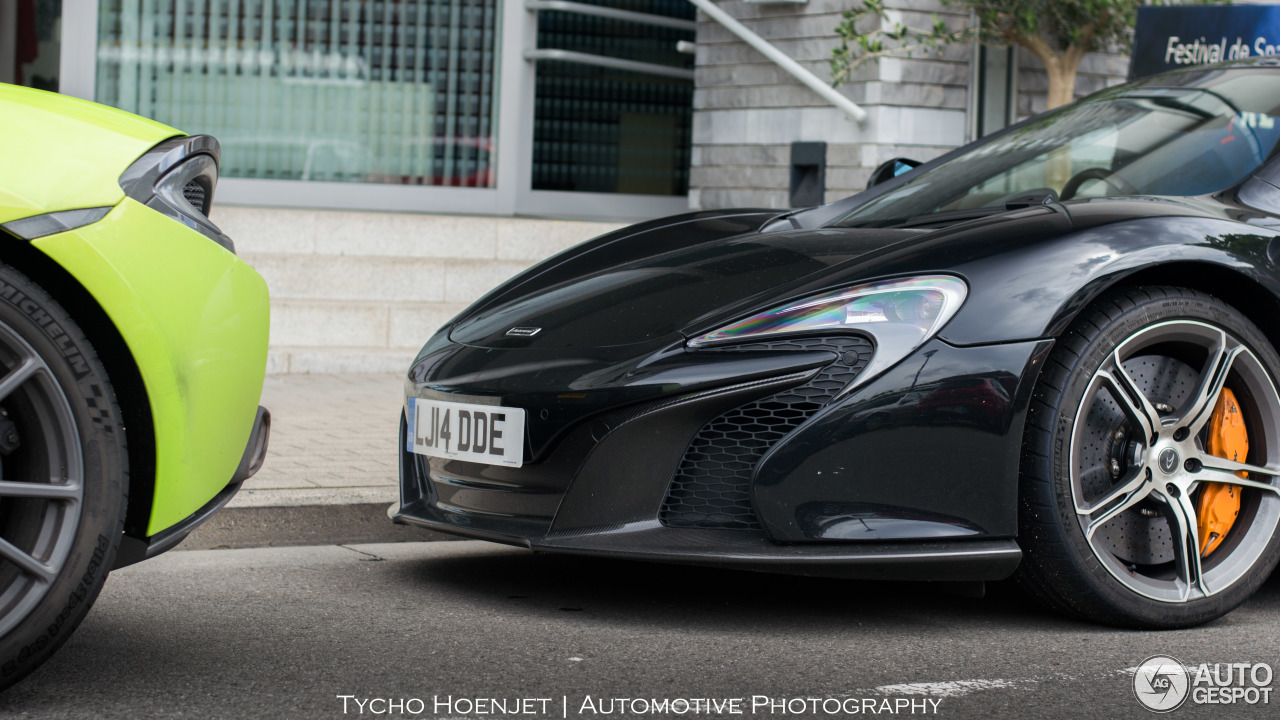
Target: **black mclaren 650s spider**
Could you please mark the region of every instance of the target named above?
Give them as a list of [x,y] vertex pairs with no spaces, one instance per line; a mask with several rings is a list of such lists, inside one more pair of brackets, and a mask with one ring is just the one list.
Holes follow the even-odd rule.
[[1265,60],[1187,69],[1112,88],[1004,130],[922,165],[901,159],[885,163],[864,193],[831,204],[792,212],[758,209],[699,212],[637,224],[593,239],[536,265],[479,300],[429,339],[408,372],[401,438],[401,502],[390,511],[397,522],[549,552],[678,562],[823,576],[973,582],[1013,576],[1050,606],[1095,621],[1130,627],[1183,627],[1217,619],[1254,593],[1277,565],[1280,549],[1280,65]]

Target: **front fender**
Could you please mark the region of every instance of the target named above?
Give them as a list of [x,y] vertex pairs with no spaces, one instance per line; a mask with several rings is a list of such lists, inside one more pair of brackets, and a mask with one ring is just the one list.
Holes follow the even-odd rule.
[[119,331],[139,370],[147,398],[119,397],[119,403],[149,402],[155,434],[155,487],[146,533],[152,536],[190,516],[226,487],[238,467],[254,424],[265,372],[269,317],[267,284],[250,266],[208,238],[127,197],[102,220],[79,229],[38,238],[31,244],[63,267],[93,296]]
[[757,466],[752,487],[755,508],[772,539],[783,542],[1006,538],[1017,535],[1017,490],[1022,434],[1031,393],[1052,342],[1048,340],[959,348],[934,339],[887,373],[833,403],[769,451]]
[[1280,234],[1268,229],[1222,219],[1191,217],[1163,217],[1129,220],[1032,243],[954,267],[969,283],[970,295],[960,313],[942,330],[941,339],[958,346],[1057,337],[1079,312],[1109,288],[1134,274],[1176,264],[1196,264],[1231,273],[1280,295],[1280,279],[1267,251]]

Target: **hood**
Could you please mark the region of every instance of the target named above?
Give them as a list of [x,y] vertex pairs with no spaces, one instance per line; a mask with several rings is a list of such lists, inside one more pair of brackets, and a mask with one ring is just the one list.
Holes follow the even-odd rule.
[[497,348],[539,348],[609,347],[653,342],[666,337],[679,337],[681,329],[698,319],[743,302],[764,301],[791,286],[829,273],[834,268],[873,251],[926,233],[918,230],[875,230],[823,229],[774,233],[749,233],[711,239],[602,268],[482,310],[454,325],[449,336],[452,341],[473,346]]
[[110,107],[54,93],[0,84],[0,151],[6,159],[0,165],[0,223],[47,212],[78,208],[113,206],[124,197],[118,177],[135,160],[160,141],[183,133],[171,127]]
[[[467,311],[447,334],[452,342],[484,348],[537,349],[604,348],[646,344],[658,347],[783,302],[861,281],[924,272],[955,272],[963,277],[993,255],[1036,253],[1033,246],[1068,233],[1151,216],[1207,217],[1214,214],[1212,207],[1185,199],[1131,198],[1017,209],[939,228],[825,228],[764,233],[757,230],[768,218],[762,213],[712,221],[624,229],[607,242],[593,240],[515,278]],[[754,226],[744,233],[741,223]]]

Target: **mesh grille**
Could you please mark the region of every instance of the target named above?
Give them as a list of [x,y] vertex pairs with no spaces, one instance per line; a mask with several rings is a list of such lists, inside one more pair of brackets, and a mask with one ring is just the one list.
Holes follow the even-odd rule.
[[863,370],[872,357],[874,346],[864,338],[851,336],[836,338],[802,338],[745,344],[715,350],[715,352],[777,350],[834,352],[838,357],[806,384],[754,401],[726,412],[707,423],[694,437],[684,455],[661,508],[660,519],[664,525],[674,527],[730,529],[761,529],[750,501],[749,486],[755,466],[766,451],[828,403]]
[[207,216],[207,208],[205,207],[206,193],[204,186],[194,180],[187,183],[183,189],[183,195],[188,202]]

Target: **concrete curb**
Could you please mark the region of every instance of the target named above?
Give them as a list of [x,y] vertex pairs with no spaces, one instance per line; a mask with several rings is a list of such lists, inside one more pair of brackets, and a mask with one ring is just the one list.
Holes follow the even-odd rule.
[[367,543],[438,541],[461,539],[456,537],[419,528],[393,524],[387,516],[388,503],[340,504],[265,507],[225,507],[194,531],[176,550],[221,549]]

